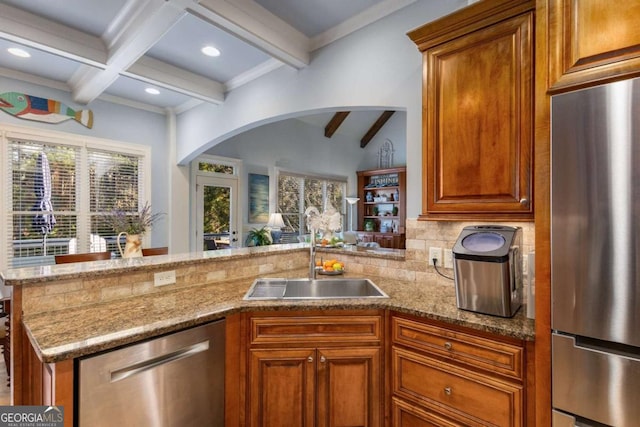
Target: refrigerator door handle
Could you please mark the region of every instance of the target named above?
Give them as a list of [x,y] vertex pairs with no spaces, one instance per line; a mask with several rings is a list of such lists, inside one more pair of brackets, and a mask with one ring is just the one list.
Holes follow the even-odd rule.
[[630,360],[634,362],[640,362],[640,353],[637,348],[621,344],[606,342],[587,337],[577,336],[573,337],[574,342],[574,347],[588,351],[600,353],[607,355],[616,355]]
[[601,424],[591,423],[588,421],[581,420],[579,421],[573,416],[553,409],[552,414],[552,427],[596,427],[601,426]]

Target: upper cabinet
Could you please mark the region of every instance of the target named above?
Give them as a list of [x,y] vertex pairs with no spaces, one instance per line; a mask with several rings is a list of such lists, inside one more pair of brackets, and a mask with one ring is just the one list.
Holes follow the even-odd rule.
[[409,36],[423,53],[423,212],[419,219],[529,220],[533,218],[533,92],[533,55],[534,1],[494,0],[479,2],[410,32]]
[[640,0],[629,0],[622,2],[607,0],[546,0],[549,43],[549,85],[552,93],[589,86],[609,80],[637,76],[640,72],[640,26],[637,21],[640,14]]

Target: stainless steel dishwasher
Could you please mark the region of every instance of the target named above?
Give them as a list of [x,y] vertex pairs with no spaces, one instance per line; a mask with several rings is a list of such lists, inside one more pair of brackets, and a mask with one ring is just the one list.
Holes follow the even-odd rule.
[[78,426],[83,427],[118,426],[153,427],[224,426],[224,388],[225,320],[215,322],[80,360],[78,364]]

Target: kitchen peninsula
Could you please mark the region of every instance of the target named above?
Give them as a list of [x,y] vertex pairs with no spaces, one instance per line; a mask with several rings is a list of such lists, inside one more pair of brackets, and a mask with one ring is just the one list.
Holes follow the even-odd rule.
[[[227,318],[226,409],[227,425],[242,425],[240,406],[249,404],[241,399],[245,385],[239,380],[247,369],[246,327],[257,317],[295,316],[297,320],[306,316],[348,319],[365,315],[378,318],[381,326],[379,346],[384,355],[386,340],[398,340],[398,362],[383,362],[379,375],[389,377],[394,370],[408,366],[408,359],[417,367],[429,365],[415,362],[415,352],[407,353],[408,343],[433,342],[440,333],[449,342],[465,343],[453,352],[483,347],[473,364],[484,358],[491,367],[479,366],[479,373],[468,373],[473,383],[483,387],[501,385],[500,399],[506,399],[519,410],[506,416],[515,421],[509,425],[522,425],[532,411],[525,411],[528,401],[526,390],[530,388],[534,330],[533,321],[525,318],[523,309],[511,320],[460,311],[456,308],[454,287],[448,284],[422,282],[411,275],[410,260],[405,260],[404,251],[351,250],[339,252],[347,268],[346,277],[369,277],[391,298],[374,300],[346,299],[302,301],[244,301],[242,297],[256,277],[302,277],[308,275],[308,244],[287,244],[267,247],[227,250],[10,270],[2,276],[3,283],[14,287],[14,307],[22,307],[22,320],[18,309],[14,310],[12,337],[13,349],[23,349],[21,356],[15,358],[12,377],[15,404],[56,404],[65,406],[65,417],[73,415],[73,398],[74,360],[79,358],[203,324],[222,318]],[[154,287],[154,273],[170,271],[176,272],[176,284],[160,287]],[[400,388],[394,395],[395,410],[400,416],[410,401]],[[391,396],[386,394],[376,407],[388,417]],[[445,415],[454,419],[465,419],[454,404]],[[486,370],[496,370],[499,366],[511,366],[495,380]],[[494,349],[497,344],[500,349],[498,362],[490,360],[487,348]],[[461,353],[450,357],[466,363]],[[318,249],[334,255],[338,249]],[[379,361],[390,360],[386,353]]]

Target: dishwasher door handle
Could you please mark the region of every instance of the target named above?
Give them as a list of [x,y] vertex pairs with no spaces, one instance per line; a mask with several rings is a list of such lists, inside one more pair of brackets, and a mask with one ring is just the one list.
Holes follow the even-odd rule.
[[209,350],[209,341],[207,340],[181,349],[174,352],[140,362],[111,372],[111,383],[113,383],[127,378],[162,365],[171,362],[187,358],[199,353]]

